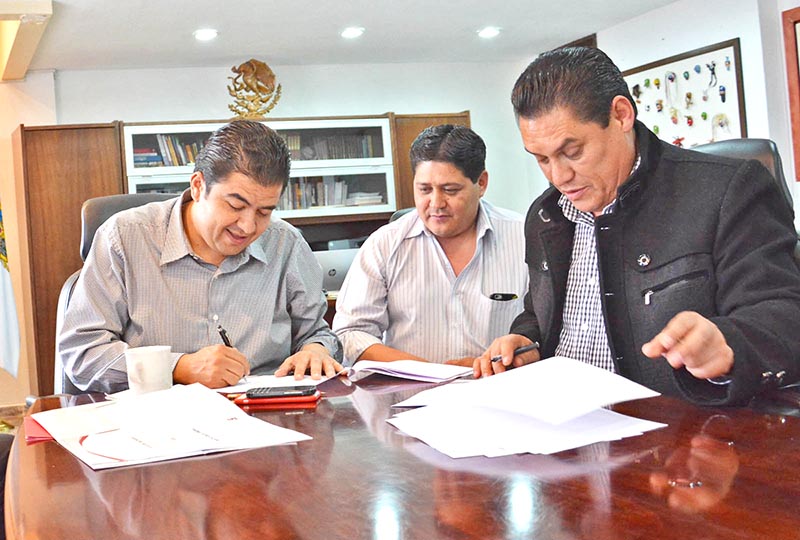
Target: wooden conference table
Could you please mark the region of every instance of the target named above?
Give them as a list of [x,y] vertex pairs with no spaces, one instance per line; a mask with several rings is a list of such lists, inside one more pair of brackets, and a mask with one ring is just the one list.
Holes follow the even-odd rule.
[[[12,448],[6,486],[6,518],[8,539],[334,539],[538,538],[543,539],[684,539],[800,538],[800,419],[795,408],[703,409],[666,397],[626,403],[614,408],[623,413],[667,423],[669,427],[629,439],[590,446],[552,456],[522,455],[499,458],[450,459],[418,441],[403,436],[384,420],[391,414],[390,405],[428,386],[374,376],[348,388],[343,381],[325,382],[327,396],[315,410],[258,413],[262,419],[309,434],[314,439],[291,446],[265,448],[99,472],[91,470],[53,441],[27,445],[21,432]],[[35,411],[88,401],[89,396],[39,399]]]

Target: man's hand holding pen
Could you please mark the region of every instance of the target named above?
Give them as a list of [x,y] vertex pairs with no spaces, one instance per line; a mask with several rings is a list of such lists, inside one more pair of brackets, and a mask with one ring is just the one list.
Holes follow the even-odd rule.
[[210,388],[217,388],[236,384],[241,378],[249,373],[250,368],[249,363],[243,354],[236,349],[222,344],[218,344],[202,348],[194,353],[181,356],[173,372],[173,380],[177,383],[188,384],[199,382]]
[[231,341],[224,328],[220,325],[216,328],[224,344],[205,347],[194,353],[181,356],[173,372],[173,380],[177,383],[189,384],[199,382],[210,388],[216,388],[234,385],[242,378],[249,374],[250,366],[243,354],[233,347]]
[[476,358],[473,364],[473,377],[478,378],[488,376],[503,372],[510,367],[519,367],[539,360],[540,356],[537,343],[524,336],[515,334],[509,334],[495,339],[487,350],[480,357]]

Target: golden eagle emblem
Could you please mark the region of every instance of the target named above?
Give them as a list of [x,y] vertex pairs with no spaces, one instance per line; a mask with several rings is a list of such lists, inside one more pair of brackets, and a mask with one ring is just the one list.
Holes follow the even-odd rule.
[[251,59],[231,69],[235,76],[228,77],[231,82],[227,87],[229,93],[234,99],[234,103],[227,107],[240,118],[262,118],[274,108],[281,96],[281,85],[276,83],[276,75],[267,64],[259,60]]

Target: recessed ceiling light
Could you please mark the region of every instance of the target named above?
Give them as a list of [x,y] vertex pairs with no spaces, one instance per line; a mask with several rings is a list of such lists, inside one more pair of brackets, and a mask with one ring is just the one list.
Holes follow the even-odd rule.
[[194,30],[193,35],[197,41],[209,41],[215,39],[218,35],[217,29],[205,28]]
[[362,27],[348,27],[341,32],[341,37],[348,39],[353,39],[359,37],[363,34],[365,29]]
[[479,37],[486,39],[490,39],[495,37],[499,35],[500,29],[496,27],[491,26],[487,26],[477,32]]

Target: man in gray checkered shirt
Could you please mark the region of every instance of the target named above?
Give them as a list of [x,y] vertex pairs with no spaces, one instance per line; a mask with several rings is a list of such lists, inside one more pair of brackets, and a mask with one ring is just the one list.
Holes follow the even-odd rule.
[[[681,149],[662,142],[636,118],[637,109],[620,71],[606,55],[597,49],[578,47],[551,51],[538,56],[519,77],[511,96],[525,149],[534,156],[551,185],[531,206],[526,221],[526,258],[531,282],[523,313],[515,320],[508,335],[497,339],[474,364],[475,376],[486,376],[554,355],[572,357],[618,373],[661,392],[705,404],[741,404],[760,391],[800,380],[800,272],[792,257],[797,240],[791,208],[768,171],[757,161],[731,160]],[[514,356],[513,349],[539,341],[541,349]]]
[[90,391],[117,392],[128,387],[125,352],[130,347],[169,345],[172,349],[171,365],[174,383],[187,384],[199,382],[213,389],[233,384],[249,373],[303,376],[308,370],[313,378],[334,374],[343,368],[333,357],[340,356],[340,344],[323,318],[327,305],[322,290],[322,273],[308,245],[296,228],[272,215],[290,175],[290,152],[281,136],[260,122],[238,119],[214,131],[198,155],[189,188],[178,197],[116,213],[98,229],[66,314],[58,348],[68,376],[78,389]]

